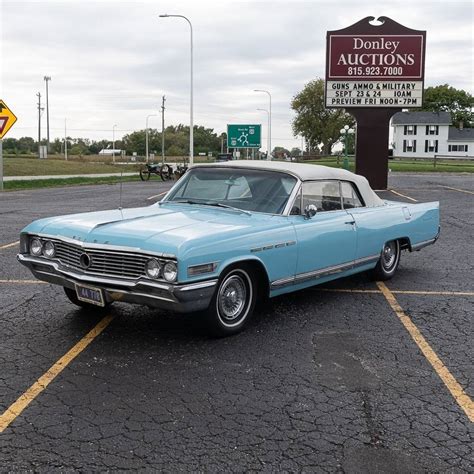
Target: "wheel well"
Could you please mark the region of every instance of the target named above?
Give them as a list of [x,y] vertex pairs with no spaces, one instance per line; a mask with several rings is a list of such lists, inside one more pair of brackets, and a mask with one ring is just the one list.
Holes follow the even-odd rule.
[[408,237],[405,237],[397,239],[399,241],[401,250],[409,250],[410,252],[412,251],[411,246],[410,240]]
[[223,269],[221,273],[230,269],[231,268],[239,268],[242,264],[250,268],[252,272],[254,272],[256,276],[256,282],[258,293],[266,298],[269,297],[270,288],[269,279],[267,272],[264,266],[260,261],[256,260],[242,260],[240,261],[234,262],[225,268]]

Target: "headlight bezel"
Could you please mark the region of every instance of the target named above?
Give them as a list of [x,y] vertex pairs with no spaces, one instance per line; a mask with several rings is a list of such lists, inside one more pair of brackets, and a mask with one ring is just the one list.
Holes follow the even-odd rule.
[[[173,261],[167,261],[163,267],[162,271],[163,279],[170,283],[176,282],[178,274],[178,270],[177,263]],[[167,278],[167,273],[168,273],[169,276]],[[168,271],[167,271],[167,267],[168,267]],[[170,267],[172,267],[171,271]]]
[[[146,262],[145,267],[145,273],[147,277],[153,280],[159,279],[162,274],[163,268],[163,264],[158,259],[154,258],[151,258]],[[149,264],[155,264],[157,272],[155,276],[151,275],[149,271]]]
[[[47,240],[43,242],[43,248],[42,252],[45,257],[51,259],[55,257],[56,255],[56,247],[53,241],[49,240]],[[50,254],[46,253],[48,252],[47,245],[48,247],[48,244],[52,246],[52,253]]]
[[[35,237],[31,239],[28,246],[29,253],[34,256],[37,257],[41,256],[43,253],[43,244],[40,238],[36,237]],[[39,245],[39,249],[36,253],[33,249],[33,247],[35,243],[38,243]]]

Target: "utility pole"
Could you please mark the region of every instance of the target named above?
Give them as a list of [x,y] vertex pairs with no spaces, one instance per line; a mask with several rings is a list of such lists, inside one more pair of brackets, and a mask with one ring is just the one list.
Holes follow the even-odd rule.
[[44,80],[46,84],[46,110],[47,130],[47,150],[49,153],[50,149],[50,143],[49,122],[49,104],[48,83],[51,79],[51,77],[49,76],[44,76]]
[[36,94],[38,98],[38,105],[37,103],[38,109],[38,158],[41,158],[41,110],[42,112],[41,103],[41,93],[39,92]]
[[165,114],[165,100],[166,100],[165,96],[162,96],[162,104],[161,108],[162,114],[162,164],[164,164],[165,160],[165,124],[164,120]]

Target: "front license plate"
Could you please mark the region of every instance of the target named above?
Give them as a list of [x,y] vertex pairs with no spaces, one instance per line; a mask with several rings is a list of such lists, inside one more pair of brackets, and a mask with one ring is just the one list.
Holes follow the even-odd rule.
[[76,284],[76,293],[79,300],[85,302],[99,306],[104,307],[105,305],[104,300],[103,293],[101,289],[87,286],[79,285]]

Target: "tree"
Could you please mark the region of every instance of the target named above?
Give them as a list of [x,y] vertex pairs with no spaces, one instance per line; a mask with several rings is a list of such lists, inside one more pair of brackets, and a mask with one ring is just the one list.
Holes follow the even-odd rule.
[[452,87],[447,84],[425,88],[424,97],[422,110],[437,112],[444,111],[450,112],[453,124],[457,126],[462,122],[466,127],[470,127],[474,125],[474,115],[471,110],[474,105],[474,97],[466,91]]
[[319,78],[308,83],[292,100],[291,105],[296,114],[292,124],[294,134],[303,136],[307,143],[310,151],[318,150],[321,144],[323,154],[331,154],[332,148],[341,138],[340,133],[340,129],[347,125],[353,127],[355,123],[354,119],[342,109],[326,109],[324,101],[324,80]]
[[293,157],[297,157],[301,156],[302,152],[300,148],[298,147],[293,147],[290,152],[290,156]]
[[288,156],[290,156],[290,151],[285,148],[280,146],[276,146],[273,150],[272,155],[277,158],[285,158]]

